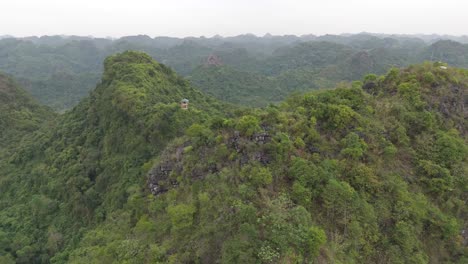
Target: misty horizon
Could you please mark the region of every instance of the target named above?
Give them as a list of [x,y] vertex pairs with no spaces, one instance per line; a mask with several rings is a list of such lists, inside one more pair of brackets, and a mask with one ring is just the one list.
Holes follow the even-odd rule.
[[74,38],[74,37],[81,38],[106,39],[113,40],[129,37],[148,37],[152,39],[161,38],[173,38],[177,39],[198,38],[205,38],[209,39],[216,38],[223,38],[250,37],[260,38],[277,37],[298,37],[296,38],[312,37],[339,36],[345,37],[350,36],[363,35],[379,37],[429,37],[429,38],[446,37],[468,38],[468,34],[447,34],[433,33],[429,34],[419,33],[410,34],[402,33],[389,33],[367,32],[363,32],[351,33],[347,32],[335,34],[330,33],[320,34],[316,34],[312,33],[299,35],[295,34],[272,34],[268,33],[262,34],[256,34],[247,32],[242,34],[228,35],[217,34],[211,35],[202,35],[198,36],[194,35],[178,36],[164,35],[136,34],[123,35],[118,37],[108,36],[83,35],[67,34],[26,35],[22,36],[11,34],[4,34],[0,33],[0,38],[36,38],[51,37]]
[[3,3],[0,19],[0,35],[11,35],[16,37],[66,35],[104,37],[118,38],[123,36],[144,34],[152,36],[165,36],[181,38],[191,36],[213,36],[217,35],[232,36],[249,33],[259,36],[269,33],[273,35],[326,35],[356,34],[363,32],[379,32],[383,34],[428,35],[443,35],[462,36],[468,34],[465,27],[468,23],[468,16],[464,13],[468,8],[468,2],[456,0],[437,1],[433,0],[406,1],[402,0],[384,1],[355,0],[351,1],[335,0],[324,2],[300,0],[288,1],[275,0],[239,1],[222,1],[208,0],[200,1],[178,0],[170,2],[158,0],[135,0],[131,2],[123,0],[80,0],[61,1],[55,0],[16,0]]

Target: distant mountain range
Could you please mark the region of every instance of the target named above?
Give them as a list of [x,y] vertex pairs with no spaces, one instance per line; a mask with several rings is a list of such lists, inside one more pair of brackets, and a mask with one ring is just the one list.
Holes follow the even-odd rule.
[[48,35],[38,36],[16,37],[12,35],[0,35],[0,39],[5,38],[13,38],[29,40],[43,40],[60,38],[61,39],[78,40],[105,39],[115,41],[126,38],[142,37],[156,40],[160,40],[164,39],[169,40],[198,39],[237,41],[242,41],[248,39],[293,39],[307,41],[331,37],[349,37],[359,35],[367,35],[382,38],[417,38],[429,43],[435,42],[441,40],[451,40],[463,43],[468,43],[468,35],[431,34],[390,34],[380,33],[362,32],[360,33],[325,34],[321,35],[310,34],[298,35],[289,34],[283,35],[273,35],[269,33],[262,36],[258,36],[250,33],[233,36],[223,36],[218,34],[211,37],[202,36],[198,37],[189,36],[187,37],[177,37],[161,36],[151,37],[147,35],[140,35],[126,36],[118,38],[110,37],[76,36],[78,35]]
[[[37,99],[58,111],[64,111],[76,105],[99,81],[99,77],[102,72],[102,62],[106,56],[127,50],[134,50],[146,52],[159,61],[173,68],[180,74],[188,78],[200,89],[229,102],[254,106],[258,106],[280,101],[291,92],[333,87],[339,82],[355,80],[368,73],[383,74],[392,67],[402,67],[425,61],[443,61],[458,67],[468,67],[468,36],[424,35],[397,35],[360,33],[362,34],[284,36],[266,35],[262,37],[248,34],[231,37],[214,36],[209,38],[203,37],[176,38],[172,37],[151,37],[144,35],[122,37],[117,39],[74,36],[50,36],[0,39],[0,70],[13,76]],[[214,54],[219,60],[218,65],[208,65],[212,67],[221,67],[225,70],[215,71],[207,67],[207,59]],[[243,82],[232,82],[230,77],[224,75],[233,73],[238,77],[243,76]],[[248,96],[254,93],[256,100]],[[263,80],[262,85],[258,85],[258,80]]]

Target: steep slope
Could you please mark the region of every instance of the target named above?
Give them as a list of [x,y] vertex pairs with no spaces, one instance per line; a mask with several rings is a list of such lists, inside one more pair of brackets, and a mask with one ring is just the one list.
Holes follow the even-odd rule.
[[[40,105],[20,87],[12,78],[0,73],[0,208],[2,208],[10,202],[4,198],[3,194],[8,191],[13,180],[11,176],[16,170],[16,166],[10,163],[11,157],[16,153],[21,150],[21,145],[27,142],[31,143],[30,139],[32,134],[42,128],[44,129],[52,125],[56,116],[52,110]],[[11,257],[5,255],[4,249],[11,249],[11,241],[6,238],[10,235],[4,232],[2,228],[10,223],[2,217],[0,220],[0,263],[13,263]]]
[[16,83],[12,78],[0,73],[0,148],[2,148],[9,144],[18,143],[17,141],[26,133],[30,133],[37,129],[41,123],[51,119],[54,115],[50,110],[45,107],[41,106]]
[[[112,216],[116,210],[121,210],[134,193],[143,188],[145,180],[144,176],[148,169],[145,164],[156,156],[172,138],[182,135],[184,130],[194,122],[203,123],[206,119],[219,115],[229,106],[223,105],[193,89],[170,69],[154,61],[147,55],[136,52],[126,52],[106,58],[105,71],[101,82],[90,96],[69,112],[61,116],[55,126],[34,133],[17,148],[6,164],[1,163],[0,171],[5,171],[0,182],[0,250],[1,262],[14,259],[17,263],[49,263],[53,257],[55,262],[63,263],[67,258],[67,249],[72,248],[80,239],[83,232],[94,225]],[[190,102],[189,110],[182,110],[179,105],[181,98],[188,98]]]
[[175,140],[164,150],[148,173],[145,191],[133,189],[124,210],[118,211],[95,229],[87,233],[70,255],[70,263],[312,263],[464,263],[468,260],[467,239],[461,232],[467,228],[468,154],[465,100],[468,89],[468,71],[453,68],[443,69],[437,65],[426,64],[399,70],[394,68],[385,76],[367,75],[363,82],[355,82],[352,86],[294,96],[279,106],[240,112],[233,118],[215,118],[206,124],[194,124],[186,130],[185,136]]

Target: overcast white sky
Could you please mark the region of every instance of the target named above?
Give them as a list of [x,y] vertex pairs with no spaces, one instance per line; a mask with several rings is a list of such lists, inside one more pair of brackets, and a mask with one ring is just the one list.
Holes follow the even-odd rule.
[[33,35],[91,35],[99,37],[144,34],[151,36],[212,36],[216,34],[227,36],[249,33],[260,35],[270,33],[275,35],[294,34],[330,34],[368,32],[378,33],[427,34],[436,33],[441,34],[468,35],[468,0],[392,0],[388,1],[376,0],[204,0],[31,0],[0,0],[0,35],[28,36]]

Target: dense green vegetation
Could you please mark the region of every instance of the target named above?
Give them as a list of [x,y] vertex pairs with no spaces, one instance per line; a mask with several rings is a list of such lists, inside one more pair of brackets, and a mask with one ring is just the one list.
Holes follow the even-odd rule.
[[[290,92],[302,92],[322,88],[332,88],[339,82],[360,79],[367,73],[383,74],[393,66],[404,67],[427,60],[448,62],[451,66],[468,67],[467,46],[466,39],[447,36],[411,36],[356,34],[357,35],[291,36],[270,36],[258,37],[251,35],[243,35],[234,37],[190,38],[179,39],[166,37],[130,36],[114,40],[72,36],[68,37],[54,36],[34,37],[18,39],[10,38],[0,39],[0,70],[12,75],[35,97],[41,102],[59,111],[67,110],[74,106],[94,88],[102,72],[102,61],[109,55],[127,50],[139,50],[147,53],[159,61],[175,69],[179,74],[188,77],[199,90],[210,93],[223,100],[248,106],[263,106],[283,100]],[[220,58],[222,66],[219,70],[203,67],[211,54]]]
[[[335,89],[293,95],[280,104],[258,109],[239,109],[218,101],[201,93],[167,67],[138,52],[124,52],[105,59],[103,79],[91,94],[70,111],[60,116],[38,114],[37,120],[55,119],[33,132],[26,128],[18,141],[9,142],[7,150],[0,149],[2,155],[14,147],[14,152],[0,160],[0,263],[465,263],[468,259],[467,242],[460,232],[467,228],[468,156],[465,100],[468,84],[468,71],[429,63],[402,69],[393,68],[384,76],[368,75],[362,81],[341,85]],[[178,102],[184,97],[190,100],[189,110],[181,110]],[[215,67],[207,70],[225,71]],[[9,80],[7,87],[15,87]],[[17,89],[13,93],[24,93]]]
[[48,108],[41,106],[22,89],[14,81],[11,77],[0,73],[0,148],[5,148],[9,144],[17,144],[24,135],[33,132],[39,128],[41,123],[53,119],[54,114]]
[[192,72],[189,80],[198,87],[202,87],[204,92],[212,95],[220,100],[227,101],[241,105],[261,105],[266,103],[264,102],[277,103],[286,97],[287,89],[281,89],[276,79],[257,74],[237,70],[227,66],[200,66]]
[[57,110],[62,110],[70,108],[78,103],[80,99],[84,98],[95,85],[100,76],[102,62],[108,53],[103,53],[101,49],[97,47],[99,40],[89,41],[62,41],[57,45],[53,42],[35,43],[31,41],[7,38],[0,40],[0,70],[13,76],[34,96],[41,102],[50,106]]
[[[129,52],[109,57],[105,62],[105,72],[101,83],[91,95],[71,111],[57,118],[54,127],[47,126],[24,137],[21,143],[16,146],[11,156],[0,159],[0,208],[0,234],[2,263],[13,256],[18,263],[47,263],[54,254],[57,260],[66,259],[67,254],[58,254],[68,247],[75,247],[86,227],[99,222],[126,203],[131,188],[143,188],[146,162],[157,155],[172,138],[182,135],[186,127],[214,116],[228,108],[188,86],[186,81],[175,75],[173,71],[144,54]],[[189,111],[180,110],[179,101],[187,96],[194,105]],[[17,126],[23,125],[20,118]]]

